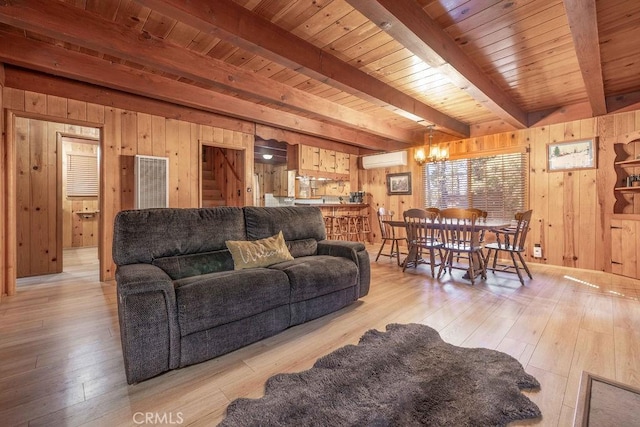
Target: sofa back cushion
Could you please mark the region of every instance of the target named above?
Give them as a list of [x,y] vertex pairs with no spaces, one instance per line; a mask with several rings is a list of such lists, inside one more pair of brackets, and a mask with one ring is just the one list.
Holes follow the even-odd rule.
[[154,259],[151,263],[160,268],[168,274],[172,280],[182,279],[187,277],[196,276],[223,271],[234,270],[234,264],[231,253],[227,250],[216,251],[194,254],[173,256]]
[[282,230],[284,238],[287,242],[298,240],[313,239],[317,241],[326,239],[326,235],[323,217],[319,207],[307,206],[309,207],[244,207],[246,230],[248,240],[254,240],[263,239],[274,235]]
[[285,241],[291,255],[295,258],[306,256],[311,256],[317,254],[317,240],[311,238],[307,239],[295,240]]
[[154,259],[222,250],[226,250],[225,240],[246,240],[245,225],[242,208],[232,207],[218,207],[214,208],[175,208],[132,210],[122,211],[117,214],[114,221],[113,258],[117,265],[140,263],[152,263]]

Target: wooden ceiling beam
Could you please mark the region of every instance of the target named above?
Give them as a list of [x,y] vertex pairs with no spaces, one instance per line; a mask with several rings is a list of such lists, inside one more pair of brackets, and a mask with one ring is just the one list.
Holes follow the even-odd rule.
[[186,2],[179,0],[134,0],[138,3],[158,12],[273,61],[298,72],[336,87],[343,91],[353,94],[425,125],[434,124],[452,134],[462,137],[468,137],[470,131],[468,125],[452,118],[358,69],[255,14],[230,0],[193,0]]
[[419,3],[414,1],[382,0],[345,0],[351,5],[431,67],[437,70],[459,88],[465,91],[473,98],[506,122],[518,128],[528,127],[527,114],[519,106],[464,53],[450,36],[445,32],[424,12]]
[[613,95],[606,97],[607,111],[611,113],[616,112],[630,111],[639,109],[640,103],[640,91],[633,91],[635,92],[625,93],[626,94]]
[[335,103],[215,59],[203,56],[153,36],[107,20],[65,3],[46,0],[22,0],[0,8],[0,22],[88,49],[103,53],[167,73],[180,76],[210,87],[234,92],[250,98],[281,106],[285,106],[311,115],[325,121],[368,131],[376,135],[412,144],[419,143],[423,138],[421,134],[383,123],[372,116]]
[[605,95],[600,52],[600,47],[597,23],[596,0],[563,0],[568,21],[586,91],[594,116],[607,115],[607,107]]
[[[121,64],[90,56],[42,42],[27,39],[18,34],[0,30],[0,61],[26,68],[156,99],[206,111],[224,114],[258,123],[261,123],[359,146],[389,150],[406,148],[406,144],[347,128],[281,111],[223,94],[166,78],[159,75],[131,68]],[[69,97],[73,98],[73,93],[68,93]]]

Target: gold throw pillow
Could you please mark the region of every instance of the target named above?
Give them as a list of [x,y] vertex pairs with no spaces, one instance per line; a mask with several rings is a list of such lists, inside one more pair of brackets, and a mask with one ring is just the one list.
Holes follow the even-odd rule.
[[259,267],[266,267],[281,262],[294,259],[291,255],[287,247],[281,230],[277,235],[268,238],[252,241],[225,241],[226,245],[231,253],[234,263],[234,269],[236,270]]

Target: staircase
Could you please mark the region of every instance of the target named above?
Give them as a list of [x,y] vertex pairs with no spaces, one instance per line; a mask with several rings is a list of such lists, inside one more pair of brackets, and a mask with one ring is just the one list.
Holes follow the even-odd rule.
[[202,207],[209,207],[226,206],[226,202],[220,189],[218,183],[215,179],[214,170],[213,147],[203,147],[202,180]]

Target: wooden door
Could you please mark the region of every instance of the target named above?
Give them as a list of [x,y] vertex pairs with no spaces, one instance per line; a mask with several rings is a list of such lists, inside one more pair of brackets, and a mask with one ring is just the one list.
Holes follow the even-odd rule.
[[611,222],[611,239],[612,249],[611,253],[612,273],[635,278],[640,278],[640,265],[638,258],[638,253],[640,250],[640,221],[634,220],[627,220],[613,219]]
[[60,164],[58,153],[57,131],[63,130],[63,125],[32,119],[15,117],[16,164],[16,205],[17,277],[22,277],[62,272],[62,248]]

